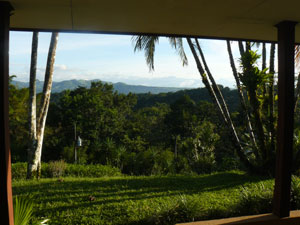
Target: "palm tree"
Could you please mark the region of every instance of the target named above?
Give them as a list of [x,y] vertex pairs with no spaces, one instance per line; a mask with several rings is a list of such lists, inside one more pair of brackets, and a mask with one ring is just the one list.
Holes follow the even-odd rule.
[[[155,47],[159,42],[159,36],[148,36],[141,35],[137,36],[132,36],[132,41],[134,45],[134,51],[140,51],[144,50],[145,52],[145,56],[147,65],[149,66],[149,70],[152,71],[154,70],[154,59]],[[181,59],[182,63],[183,66],[188,65],[188,61],[184,50],[182,38],[174,37],[168,37],[169,42],[171,46],[172,47],[176,50]]]
[[[229,130],[234,143],[236,148],[236,152],[244,165],[251,170],[253,170],[252,166],[249,162],[244,152],[245,152],[242,145],[234,124],[232,120],[226,103],[221,92],[212,75],[206,62],[203,52],[199,43],[198,39],[195,38],[195,42],[202,61],[204,65],[205,71],[203,68],[194,47],[195,46],[192,42],[190,38],[186,38],[190,48],[192,52],[197,65],[198,69],[206,88],[208,89],[211,96],[213,100],[218,107],[219,111],[221,114],[225,123]],[[206,73],[209,76],[209,82],[206,77]]]
[[[251,170],[255,170],[258,172],[264,168],[271,167],[267,169],[272,172],[273,159],[272,156],[275,151],[275,142],[276,138],[275,133],[274,96],[274,77],[275,71],[274,67],[275,53],[275,44],[271,44],[270,49],[270,59],[269,72],[267,75],[266,50],[266,44],[262,43],[262,67],[259,76],[265,77],[260,82],[251,86],[244,75],[251,72],[253,65],[243,59],[245,53],[249,57],[260,57],[251,50],[254,44],[247,41],[245,47],[243,41],[238,41],[239,53],[240,51],[243,72],[239,74],[236,68],[230,41],[227,41],[227,47],[230,63],[237,87],[241,105],[245,115],[245,119],[247,128],[251,142],[252,150],[255,159],[260,160],[259,163],[249,160],[245,153],[245,150],[238,136],[226,103],[219,88],[212,75],[207,64],[198,39],[192,39],[187,37],[186,39],[195,61],[203,83],[208,91],[213,101],[216,105],[225,123],[229,129],[232,137],[236,145],[237,153],[241,161]],[[159,41],[159,36],[137,36],[132,39],[135,46],[135,51],[140,50],[144,50],[147,64],[152,71],[154,68],[154,58],[155,46]],[[180,57],[185,59],[183,62],[184,66],[187,62],[182,43],[182,39],[172,37],[173,41],[173,47],[180,53]],[[296,94],[295,101],[297,101],[300,90],[300,77],[299,75]],[[247,99],[245,96],[247,93]]]
[[[236,129],[233,123],[226,103],[221,92],[212,75],[206,62],[203,52],[199,43],[198,39],[195,38],[193,43],[192,39],[187,37],[186,39],[192,53],[195,61],[203,83],[208,91],[213,101],[216,105],[218,109],[222,116],[224,122],[228,127],[236,147],[238,156],[241,160],[248,168],[252,169],[252,165],[248,161],[246,157],[240,140],[237,134]],[[154,59],[155,45],[160,41],[158,36],[142,36],[134,36],[132,39],[134,46],[135,44],[134,50],[144,50],[145,54],[146,62],[150,70],[154,70]],[[182,59],[183,65],[187,65],[187,59],[184,50],[182,42],[182,38],[174,37],[168,37],[170,41],[172,47],[176,49],[179,54],[180,58]],[[199,51],[200,57],[198,55],[196,49]],[[204,68],[202,65],[203,62]]]
[[[240,101],[242,108],[245,113],[246,121],[247,128],[249,133],[250,139],[254,148],[254,153],[257,157],[258,155],[258,153],[256,139],[253,131],[253,127],[252,123],[250,119],[250,114],[248,110],[247,109],[246,102],[242,88],[239,76],[236,68],[235,63],[232,52],[230,40],[227,40],[227,49],[229,57],[230,63],[232,69],[233,75],[235,79],[238,93],[239,95]],[[242,55],[244,54],[244,50],[243,45],[241,41],[237,42],[239,43],[240,54]]]

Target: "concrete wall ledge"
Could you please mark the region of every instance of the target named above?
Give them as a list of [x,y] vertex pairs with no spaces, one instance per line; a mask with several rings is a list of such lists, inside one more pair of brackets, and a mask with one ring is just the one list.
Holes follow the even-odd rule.
[[300,210],[296,210],[298,211],[291,211],[290,213],[290,217],[280,218],[272,214],[263,214],[259,215],[247,216],[238,217],[222,219],[212,220],[203,221],[187,223],[182,223],[179,225],[233,225],[237,224],[248,225],[287,225],[296,224],[300,225]]

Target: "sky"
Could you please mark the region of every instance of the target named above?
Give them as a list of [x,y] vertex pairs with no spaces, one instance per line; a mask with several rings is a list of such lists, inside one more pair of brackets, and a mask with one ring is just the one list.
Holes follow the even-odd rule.
[[[152,86],[171,87],[203,87],[201,79],[191,52],[186,42],[183,42],[188,59],[188,66],[183,67],[179,57],[169,44],[167,38],[161,38],[155,52],[154,64],[155,70],[150,72],[144,56],[144,52],[134,52],[134,47],[131,40],[132,36],[126,35],[81,34],[64,33],[60,33],[57,47],[53,80],[58,81],[74,79],[83,79],[85,80],[98,79],[111,82],[123,82],[128,84]],[[209,67],[218,84],[234,88],[234,80],[230,65],[225,41],[215,40],[201,40],[200,42]],[[31,32],[10,32],[10,75],[17,75],[16,80],[23,81],[29,81],[29,75],[32,34]],[[51,33],[39,33],[38,62],[37,79],[44,80],[44,75]],[[238,60],[238,49],[236,43],[232,43],[233,53],[236,60]]]

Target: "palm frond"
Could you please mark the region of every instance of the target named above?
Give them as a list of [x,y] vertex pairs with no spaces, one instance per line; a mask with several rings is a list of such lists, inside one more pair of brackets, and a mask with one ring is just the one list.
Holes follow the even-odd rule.
[[155,46],[159,41],[159,37],[157,36],[148,36],[140,35],[138,36],[133,36],[132,38],[132,42],[134,46],[134,51],[140,51],[144,50],[145,52],[145,54],[146,62],[148,66],[150,71],[153,71],[154,69],[154,60]]
[[179,55],[182,62],[183,67],[184,66],[188,65],[188,60],[184,50],[182,38],[176,37],[169,37],[169,41],[171,46],[176,50],[178,55]]
[[25,225],[29,224],[29,222],[32,216],[33,210],[33,203],[30,198],[21,197],[17,197],[15,198],[14,207],[14,224],[17,225]]

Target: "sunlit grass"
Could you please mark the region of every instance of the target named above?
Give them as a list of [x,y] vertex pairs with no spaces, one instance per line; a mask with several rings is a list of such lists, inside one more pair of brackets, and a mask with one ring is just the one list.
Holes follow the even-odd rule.
[[38,218],[50,218],[50,224],[144,224],[157,223],[160,219],[155,218],[170,213],[170,210],[176,208],[177,202],[185,202],[188,204],[192,203],[194,210],[198,211],[193,213],[197,216],[190,216],[196,219],[205,219],[222,217],[232,215],[236,205],[239,202],[242,189],[246,186],[250,189],[255,184],[262,183],[271,189],[273,188],[273,180],[260,177],[250,176],[242,172],[233,171],[197,176],[161,176],[139,177],[130,176],[126,177],[80,178],[46,179],[28,181],[24,180],[14,181],[13,186],[13,191],[14,195],[23,196],[30,195],[35,201],[34,215]]

